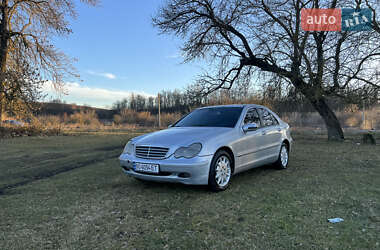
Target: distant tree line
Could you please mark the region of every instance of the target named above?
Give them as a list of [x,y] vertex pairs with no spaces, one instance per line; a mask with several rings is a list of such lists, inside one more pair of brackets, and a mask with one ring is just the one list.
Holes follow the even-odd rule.
[[[133,92],[130,96],[114,103],[113,106],[113,110],[120,112],[126,109],[132,110],[138,112],[146,111],[156,115],[158,111],[158,97],[148,97],[138,94],[133,94]],[[177,112],[182,113],[189,111],[190,107],[195,104],[189,97],[186,93],[178,90],[172,91],[162,91],[160,94],[160,99],[161,111],[165,113],[173,113]]]
[[[160,99],[161,113],[180,113],[184,114],[189,112],[193,109],[201,106],[212,105],[237,104],[242,103],[258,104],[267,106],[280,114],[290,112],[311,112],[315,111],[314,107],[304,95],[291,86],[286,90],[270,85],[265,86],[260,88],[260,91],[255,91],[241,86],[227,90],[220,89],[206,96],[200,95],[195,87],[191,85],[187,88],[183,90],[163,91],[159,93]],[[152,114],[158,114],[158,95],[155,97],[148,97],[138,94],[131,94],[130,96],[114,103],[112,108],[116,114],[127,109],[137,112],[149,112]],[[363,108],[363,104],[367,109],[378,103],[379,92],[377,96],[368,95],[368,99],[358,98],[366,93],[358,93],[358,97],[353,96],[349,99],[333,98],[328,98],[327,101],[333,110],[337,111],[350,110],[355,111]]]

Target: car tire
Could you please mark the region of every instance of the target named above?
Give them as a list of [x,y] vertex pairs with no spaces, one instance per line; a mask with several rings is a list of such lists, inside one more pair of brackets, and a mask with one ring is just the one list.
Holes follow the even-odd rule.
[[223,150],[218,150],[215,154],[212,161],[210,166],[209,177],[209,186],[211,190],[216,192],[225,190],[228,188],[232,175],[232,159],[230,155],[227,151]]
[[287,169],[289,161],[289,149],[287,144],[286,143],[282,143],[279,154],[279,156],[276,162],[275,163],[276,168],[279,169]]

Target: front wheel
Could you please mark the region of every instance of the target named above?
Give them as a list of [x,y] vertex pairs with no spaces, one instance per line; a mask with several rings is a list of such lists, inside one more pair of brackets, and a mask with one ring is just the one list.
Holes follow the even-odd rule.
[[286,143],[282,143],[282,144],[279,155],[278,159],[275,163],[275,166],[279,169],[286,169],[288,165],[289,159],[289,151],[288,147]]
[[209,185],[212,191],[222,191],[226,189],[227,189],[228,185],[229,185],[232,174],[231,157],[229,153],[223,150],[219,150],[215,155],[211,163],[209,175]]

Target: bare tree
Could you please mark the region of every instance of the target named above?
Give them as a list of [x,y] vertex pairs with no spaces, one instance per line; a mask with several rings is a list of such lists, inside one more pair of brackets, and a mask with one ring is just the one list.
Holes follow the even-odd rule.
[[[18,72],[12,77],[25,75],[32,70],[33,72],[37,71],[43,79],[50,80],[58,87],[64,78],[70,75],[75,75],[73,67],[71,65],[71,59],[64,54],[52,45],[51,40],[54,36],[63,36],[71,33],[67,17],[76,17],[74,0],[0,0],[0,72],[2,80],[0,86],[0,124],[4,108],[6,104],[15,101],[11,97],[16,98],[8,93],[9,91],[11,82],[6,78],[13,72]],[[80,0],[91,5],[96,5],[97,0]],[[19,95],[17,99],[22,101],[23,95]],[[16,87],[25,90],[26,84],[22,87]],[[28,65],[26,69],[24,65]]]
[[[162,33],[173,33],[185,40],[182,49],[188,62],[199,57],[211,61],[217,66],[215,72],[205,74],[200,77],[197,86],[205,95],[217,89],[230,89],[233,84],[245,82],[250,82],[254,79],[263,82],[280,82],[286,85],[292,85],[307,98],[324,120],[328,131],[328,138],[337,140],[344,139],[343,131],[337,117],[327,104],[326,99],[331,96],[346,98],[360,90],[366,89],[369,94],[374,93],[379,88],[379,84],[374,81],[375,70],[374,63],[380,59],[380,53],[379,34],[374,31],[358,32],[308,32],[301,29],[301,8],[317,8],[356,7],[355,2],[340,0],[222,0],[170,0],[159,12],[153,21]],[[365,3],[359,5],[364,7]]]
[[379,2],[376,0],[355,0],[357,6],[362,6],[365,2],[365,6],[371,10],[373,14],[372,26],[375,31],[380,34],[380,24],[378,19],[377,19],[380,8]]
[[40,98],[44,96],[41,90],[42,86],[46,81],[42,80],[38,72],[30,68],[26,62],[19,62],[21,68],[22,66],[22,71],[8,70],[4,73],[0,75],[0,82],[3,83],[4,88],[3,95],[4,97],[3,102],[7,108],[7,112],[20,116],[26,117],[30,110],[36,110],[38,107],[37,102]]

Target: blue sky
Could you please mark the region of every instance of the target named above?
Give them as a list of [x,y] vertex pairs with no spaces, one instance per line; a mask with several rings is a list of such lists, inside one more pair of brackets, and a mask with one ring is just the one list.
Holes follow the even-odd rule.
[[77,3],[78,18],[72,21],[71,26],[74,33],[67,37],[55,39],[55,45],[68,55],[78,60],[74,65],[81,77],[66,85],[66,91],[68,95],[60,96],[69,103],[86,104],[101,107],[108,107],[115,101],[131,92],[143,93],[155,96],[160,90],[181,89],[193,82],[202,69],[200,62],[183,65],[179,49],[181,42],[177,37],[165,35],[159,35],[157,29],[152,26],[151,18],[157,11],[159,7],[165,0],[133,1],[122,0],[112,1],[103,0],[99,6],[93,7]]

